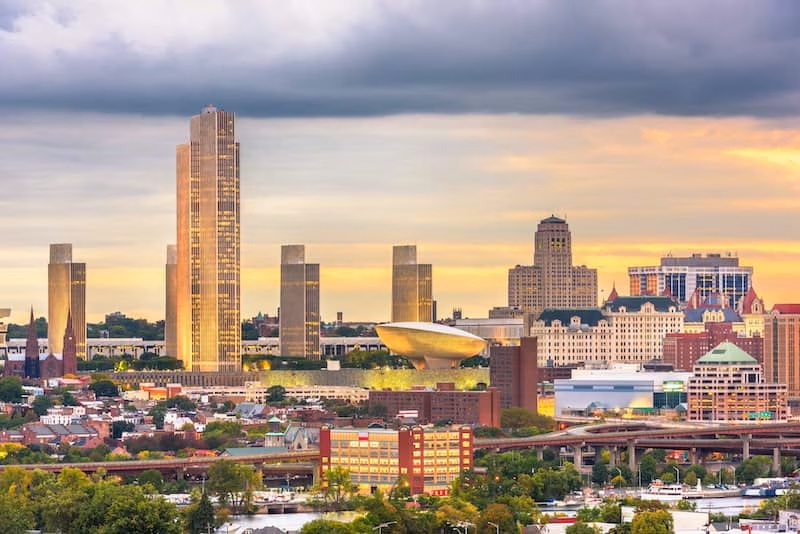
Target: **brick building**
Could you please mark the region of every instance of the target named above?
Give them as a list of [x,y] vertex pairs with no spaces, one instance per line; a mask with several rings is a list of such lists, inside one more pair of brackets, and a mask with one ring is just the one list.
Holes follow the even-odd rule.
[[490,385],[497,388],[500,392],[500,408],[521,407],[537,413],[538,364],[538,340],[534,337],[521,337],[519,346],[492,346],[490,352]]
[[484,391],[456,391],[453,383],[438,383],[435,390],[421,388],[401,391],[375,390],[369,392],[369,404],[371,409],[380,404],[386,407],[386,417],[395,417],[402,411],[415,410],[418,414],[417,423],[426,424],[442,421],[448,421],[453,424],[464,424],[495,427],[500,427],[500,393],[497,388],[491,387]]
[[662,345],[662,360],[672,365],[675,370],[691,370],[698,360],[714,347],[725,341],[732,343],[756,359],[759,364],[763,364],[763,338],[758,336],[748,337],[742,337],[734,331],[731,322],[713,322],[705,324],[705,331],[697,333],[670,333],[665,336]]
[[379,489],[385,493],[389,493],[401,475],[407,478],[412,495],[427,493],[433,495],[448,495],[450,484],[464,471],[472,468],[473,436],[470,427],[440,428],[404,427],[398,430],[381,429],[331,428],[326,426],[321,429],[319,442],[320,456],[320,468],[322,474],[336,467],[348,469],[353,482],[359,485],[359,492],[366,495]]

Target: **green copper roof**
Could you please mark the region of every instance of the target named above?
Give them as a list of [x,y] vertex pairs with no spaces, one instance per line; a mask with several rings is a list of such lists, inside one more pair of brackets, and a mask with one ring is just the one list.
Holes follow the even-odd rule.
[[754,364],[758,361],[731,342],[725,341],[697,360],[697,364],[705,365],[712,364]]

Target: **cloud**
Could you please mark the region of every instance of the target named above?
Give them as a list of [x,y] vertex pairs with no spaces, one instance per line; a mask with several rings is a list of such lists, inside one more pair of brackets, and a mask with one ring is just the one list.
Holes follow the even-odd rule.
[[207,2],[177,1],[110,2],[29,0],[0,8],[0,65],[5,75],[0,91],[0,107],[189,115],[210,100],[250,117],[362,116],[410,113],[535,113],[612,116],[638,114],[725,116],[730,115],[773,116],[798,114],[800,77],[794,61],[800,54],[800,4],[782,0],[757,2],[693,1],[664,2],[636,0],[560,1],[379,1]]

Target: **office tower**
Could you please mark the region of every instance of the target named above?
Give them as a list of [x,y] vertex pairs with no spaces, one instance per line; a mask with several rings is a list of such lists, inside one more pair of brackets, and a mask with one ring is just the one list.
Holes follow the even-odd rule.
[[86,282],[86,263],[72,263],[72,244],[50,244],[50,261],[48,267],[48,345],[50,354],[61,355],[63,351],[63,338],[67,323],[67,316],[71,317],[75,337],[77,357],[82,359],[86,358],[86,325],[85,316],[86,300],[85,296]]
[[533,412],[537,412],[538,364],[538,341],[536,337],[521,337],[519,346],[491,346],[490,351],[490,385],[497,388],[500,392],[500,408],[521,407]]
[[177,349],[177,245],[167,245],[167,259],[165,267],[165,323],[164,327],[165,345],[165,354],[172,357],[177,357],[178,352]]
[[392,295],[392,305],[391,322],[433,322],[432,276],[432,264],[417,264],[416,245],[393,246]]
[[177,201],[177,300],[176,311],[177,333],[177,355],[190,370],[205,372],[237,372],[241,370],[240,279],[240,224],[239,145],[235,140],[234,115],[209,105],[190,120],[190,141],[176,147]]
[[534,261],[532,266],[517,266],[509,270],[508,279],[508,307],[516,307],[534,315],[546,308],[570,308],[593,307],[597,305],[597,271],[585,266],[572,266],[571,234],[565,220],[552,216],[544,219],[538,224],[534,239]]
[[763,358],[765,381],[772,383],[783,383],[788,385],[788,398],[793,399],[800,397],[800,304],[775,304],[769,314],[765,317],[763,351]]
[[630,295],[659,295],[667,292],[684,304],[694,297],[696,304],[703,301],[713,293],[724,294],[728,300],[728,307],[736,308],[739,302],[748,292],[752,285],[753,267],[739,266],[739,258],[729,253],[725,255],[717,254],[702,254],[696,253],[688,257],[675,257],[671,256],[661,257],[659,266],[629,267]]
[[281,278],[279,332],[282,355],[319,359],[320,355],[319,276],[319,264],[305,264],[305,245],[283,245],[281,249]]

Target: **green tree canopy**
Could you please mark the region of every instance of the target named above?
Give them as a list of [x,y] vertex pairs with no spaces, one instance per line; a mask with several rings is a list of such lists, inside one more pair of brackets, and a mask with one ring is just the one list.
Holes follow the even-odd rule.
[[670,513],[664,510],[657,510],[653,511],[646,511],[637,513],[634,517],[631,523],[631,534],[671,534],[674,532],[673,525],[673,519]]
[[115,397],[119,395],[119,391],[117,386],[111,380],[103,379],[91,383],[88,388],[93,391],[97,397]]
[[17,377],[4,377],[0,379],[0,401],[12,403],[15,402],[21,402],[23,393],[21,380]]

